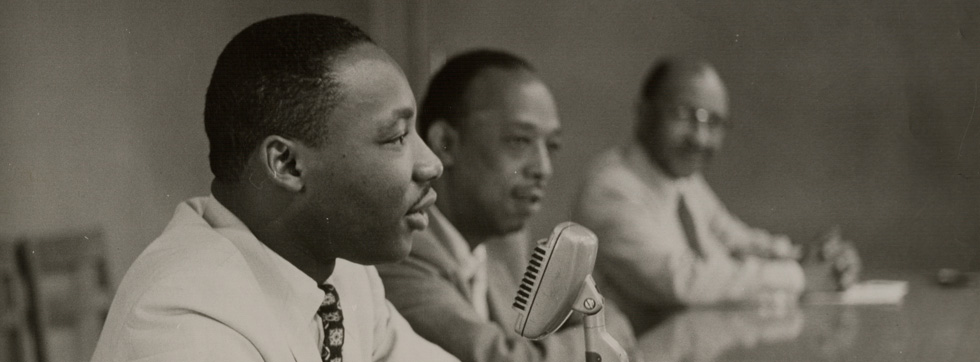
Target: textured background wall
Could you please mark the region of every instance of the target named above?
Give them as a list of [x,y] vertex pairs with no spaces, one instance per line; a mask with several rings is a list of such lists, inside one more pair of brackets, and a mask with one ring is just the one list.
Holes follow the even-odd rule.
[[633,126],[631,109],[642,76],[656,57],[673,54],[701,56],[716,64],[731,93],[735,128],[730,131],[725,149],[708,173],[708,179],[732,211],[748,222],[805,241],[834,224],[842,225],[845,236],[857,241],[869,265],[884,266],[980,268],[980,125],[977,105],[980,74],[980,3],[970,0],[847,1],[751,0],[728,2],[696,0],[674,1],[495,1],[465,2],[434,0],[430,2],[429,30],[433,60],[473,46],[488,46],[511,50],[529,58],[540,70],[556,97],[565,128],[566,146],[556,161],[556,175],[543,213],[533,222],[536,235],[545,235],[554,224],[567,218],[574,193],[581,182],[582,164],[602,149],[624,142]]

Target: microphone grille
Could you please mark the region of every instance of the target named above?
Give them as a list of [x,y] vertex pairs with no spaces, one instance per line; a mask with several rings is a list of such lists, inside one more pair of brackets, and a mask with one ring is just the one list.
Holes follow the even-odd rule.
[[525,312],[530,299],[535,285],[538,281],[544,262],[546,258],[547,250],[541,246],[537,246],[534,250],[523,278],[513,305],[513,307]]

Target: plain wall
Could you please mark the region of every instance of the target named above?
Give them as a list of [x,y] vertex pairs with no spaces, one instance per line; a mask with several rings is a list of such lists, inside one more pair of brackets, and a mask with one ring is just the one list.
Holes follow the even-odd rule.
[[142,249],[162,231],[179,202],[189,197],[208,194],[211,177],[207,162],[207,142],[203,125],[204,96],[216,58],[226,43],[245,26],[267,17],[298,12],[328,13],[343,16],[366,28],[369,18],[369,3],[342,1],[296,1],[278,2],[250,1],[30,1],[2,0],[0,9],[0,235],[11,237],[45,234],[95,225],[105,228],[114,281],[118,280]]
[[556,171],[542,213],[533,220],[532,233],[544,238],[554,224],[567,219],[586,164],[600,151],[627,141],[632,131],[634,103],[641,79],[656,58],[667,55],[701,56],[715,64],[729,88],[735,126],[728,134],[726,145],[706,176],[731,211],[747,222],[806,242],[833,225],[841,225],[845,237],[855,241],[870,267],[980,268],[980,132],[977,105],[980,70],[980,3],[974,0],[844,1],[778,0],[710,1],[477,1],[431,0],[429,7],[429,46],[436,64],[446,56],[475,46],[508,49],[531,60],[555,94],[565,130],[565,147],[555,162]]

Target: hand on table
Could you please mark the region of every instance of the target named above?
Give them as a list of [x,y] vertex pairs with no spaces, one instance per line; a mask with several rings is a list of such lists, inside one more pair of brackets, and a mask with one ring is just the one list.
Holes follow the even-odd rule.
[[854,244],[841,238],[839,227],[834,227],[818,238],[818,245],[809,252],[806,259],[802,263],[806,277],[807,291],[845,290],[858,281],[861,268],[861,261]]
[[803,246],[798,244],[793,244],[787,236],[783,235],[775,235],[770,239],[768,239],[769,243],[763,245],[755,243],[742,247],[732,248],[731,255],[736,258],[742,260],[752,257],[780,260],[799,260],[803,255]]
[[788,259],[799,260],[803,255],[803,246],[798,244],[793,244],[787,236],[781,235],[777,235],[773,241],[771,251],[771,258],[778,259]]

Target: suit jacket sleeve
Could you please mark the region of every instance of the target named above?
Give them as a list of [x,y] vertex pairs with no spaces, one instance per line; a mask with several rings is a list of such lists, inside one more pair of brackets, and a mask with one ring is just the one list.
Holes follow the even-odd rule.
[[[174,361],[265,361],[254,344],[240,332],[241,326],[235,324],[230,316],[237,312],[262,312],[253,308],[253,304],[239,305],[226,304],[223,298],[210,298],[215,293],[235,293],[234,288],[248,291],[249,285],[235,284],[228,287],[218,284],[204,285],[199,289],[188,289],[183,281],[189,272],[165,279],[140,293],[131,303],[121,308],[127,310],[124,320],[123,315],[111,315],[92,361]],[[235,281],[233,277],[224,278]]]
[[754,257],[736,259],[724,253],[709,254],[704,258],[698,258],[683,239],[670,236],[670,220],[662,210],[674,210],[641,196],[647,194],[642,183],[624,173],[602,175],[586,187],[579,201],[575,219],[598,234],[600,242],[597,266],[607,282],[631,303],[651,306],[667,304],[713,304],[726,301],[744,300],[764,290],[774,289],[798,291],[802,289],[803,279],[802,271],[797,263],[790,261],[772,261]]

